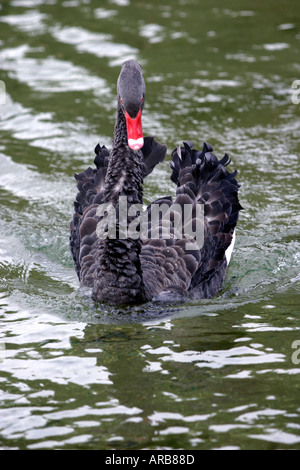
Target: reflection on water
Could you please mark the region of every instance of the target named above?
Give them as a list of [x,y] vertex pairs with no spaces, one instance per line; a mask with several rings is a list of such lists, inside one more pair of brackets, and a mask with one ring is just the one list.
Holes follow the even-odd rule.
[[25,83],[37,91],[52,93],[58,92],[77,91],[82,91],[97,88],[105,94],[105,81],[98,78],[89,76],[83,68],[76,66],[69,62],[52,58],[41,59],[25,57],[29,52],[43,52],[43,48],[31,48],[27,45],[21,46],[1,51],[0,57],[2,69],[10,72],[10,77]]
[[57,26],[52,29],[53,37],[57,40],[65,43],[74,45],[78,52],[86,52],[95,55],[100,58],[106,57],[109,58],[117,58],[120,60],[110,62],[110,66],[121,65],[126,60],[130,58],[136,58],[137,50],[125,44],[117,44],[111,41],[111,36],[106,34],[92,33],[79,27],[66,27],[61,29],[61,28]]
[[[299,366],[293,345],[299,338],[299,173],[300,129],[299,106],[292,103],[292,82],[299,77],[300,16],[292,0],[285,4],[275,0],[271,9],[261,2],[229,6],[189,0],[174,5],[171,1],[140,3],[133,0],[79,1],[8,0],[0,8],[0,77],[6,88],[5,102],[0,104],[0,402],[0,448],[145,449],[161,448],[208,449],[253,449],[300,448]],[[169,152],[183,139],[193,140],[198,148],[204,139],[212,144],[218,156],[227,151],[240,175],[243,211],[238,228],[236,247],[222,293],[214,300],[171,305],[148,304],[133,308],[104,307],[93,304],[88,292],[80,291],[68,248],[68,228],[75,191],[73,175],[93,163],[93,150],[97,142],[110,146],[115,119],[116,83],[120,64],[129,57],[141,61],[148,89],[143,124],[145,132],[168,144]],[[169,167],[167,161],[150,176],[144,187],[147,201],[175,191],[169,179]]]

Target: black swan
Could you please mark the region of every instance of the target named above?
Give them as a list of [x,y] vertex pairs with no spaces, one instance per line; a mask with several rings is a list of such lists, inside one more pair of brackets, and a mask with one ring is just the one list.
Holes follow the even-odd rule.
[[[227,153],[220,161],[212,152],[212,147],[205,142],[202,151],[195,150],[192,143],[187,141],[173,151],[171,157],[171,179],[177,186],[176,197],[167,196],[155,201],[143,211],[143,179],[165,158],[167,149],[152,137],[143,138],[141,119],[145,96],[145,85],[140,64],[130,59],[123,64],[118,80],[117,89],[118,93],[117,114],[112,148],[109,152],[105,146],[96,145],[95,169],[89,168],[80,174],[75,175],[79,191],[74,204],[75,211],[70,226],[70,245],[75,267],[81,286],[92,287],[92,297],[95,301],[113,304],[136,304],[154,300],[160,301],[211,298],[221,290],[233,246],[235,229],[241,207],[238,200],[238,184],[235,178],[237,172],[229,173],[225,167],[230,161]],[[125,219],[120,207],[124,201],[128,204]],[[152,210],[158,207],[158,218],[151,222]],[[201,241],[197,240],[197,230],[202,233]],[[135,227],[136,231],[128,232],[129,225]],[[159,211],[162,207],[166,209],[164,215]],[[114,219],[113,232],[109,226]],[[182,224],[183,214],[188,215]],[[109,218],[110,213],[116,217]]]

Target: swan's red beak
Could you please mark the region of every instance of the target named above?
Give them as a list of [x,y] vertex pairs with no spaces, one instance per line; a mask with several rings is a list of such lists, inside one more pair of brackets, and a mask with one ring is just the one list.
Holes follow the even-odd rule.
[[137,115],[134,119],[130,117],[126,110],[125,113],[126,123],[127,129],[128,145],[131,149],[136,150],[138,150],[142,148],[144,144],[144,142],[142,130],[142,124],[141,120],[142,114],[141,109],[140,109]]

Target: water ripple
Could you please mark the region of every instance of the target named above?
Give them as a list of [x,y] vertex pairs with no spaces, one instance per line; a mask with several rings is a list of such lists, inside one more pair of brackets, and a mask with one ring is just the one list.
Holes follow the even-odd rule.
[[[299,338],[299,142],[300,132],[299,107],[292,102],[291,74],[299,73],[299,35],[291,1],[275,3],[266,16],[264,3],[250,7],[244,1],[234,8],[215,8],[208,2],[183,1],[176,7],[168,0],[155,9],[151,3],[112,0],[102,3],[74,0],[12,0],[1,7],[0,72],[7,91],[4,106],[1,100],[0,187],[0,437],[2,448],[51,449],[125,449],[157,448],[210,449],[299,448],[299,351],[294,348]],[[237,169],[243,210],[240,217],[236,246],[223,291],[216,298],[173,306],[149,305],[118,309],[96,305],[86,291],[80,290],[69,251],[68,230],[76,190],[73,174],[93,164],[93,149],[98,141],[110,147],[115,117],[116,83],[120,62],[135,57],[143,66],[147,87],[147,100],[143,117],[143,130],[172,148],[183,139],[193,140],[197,149],[205,139],[212,144],[218,156],[228,151],[233,162],[230,170]],[[148,200],[173,193],[167,161],[150,176],[144,188]]]
[[174,351],[168,347],[164,346],[156,349],[148,349],[147,353],[158,355],[160,360],[164,362],[173,361],[180,363],[194,363],[198,367],[208,367],[214,369],[218,369],[228,365],[241,365],[260,364],[278,362],[284,362],[285,358],[284,354],[265,352],[246,346],[234,347],[227,351],[225,350],[203,351],[186,351],[178,352]]
[[38,91],[49,93],[54,93],[70,91],[81,91],[97,89],[97,93],[107,94],[108,90],[105,80],[98,77],[93,77],[82,67],[76,66],[69,62],[51,57],[41,59],[26,57],[28,53],[37,51],[37,49],[31,48],[26,44],[13,48],[6,48],[0,52],[1,68],[10,72],[10,77],[24,83]]
[[138,50],[124,43],[120,44],[112,41],[112,36],[108,34],[91,32],[81,27],[63,27],[57,24],[51,31],[54,38],[58,41],[68,44],[74,45],[78,52],[86,52],[94,55],[100,58],[106,58],[115,59],[109,63],[114,66],[120,64],[129,58],[137,58]]
[[46,28],[44,22],[47,17],[47,15],[36,10],[30,10],[22,14],[16,15],[12,15],[0,16],[0,22],[3,22],[13,26],[22,31],[30,35],[39,34],[45,32]]

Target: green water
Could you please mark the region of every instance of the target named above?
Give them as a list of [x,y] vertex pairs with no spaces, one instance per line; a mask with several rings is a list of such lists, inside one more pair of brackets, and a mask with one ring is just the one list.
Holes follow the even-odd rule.
[[[300,339],[299,306],[300,280],[299,193],[300,105],[292,102],[292,83],[300,78],[300,9],[297,1],[211,1],[65,0],[0,0],[0,77],[6,88],[5,100],[0,96],[0,449],[300,449]],[[76,192],[73,174],[93,164],[93,149],[98,142],[110,146],[115,118],[116,80],[123,60],[135,57],[143,66],[147,90],[143,122],[145,134],[154,135],[171,150],[183,139],[193,140],[197,148],[208,140],[219,157],[228,151],[241,183],[240,198],[244,209],[239,221],[234,255],[221,293],[216,299],[171,306],[149,305],[131,309],[100,308],[79,288],[68,247],[68,228]],[[150,176],[144,187],[147,200],[174,193],[167,160]]]

